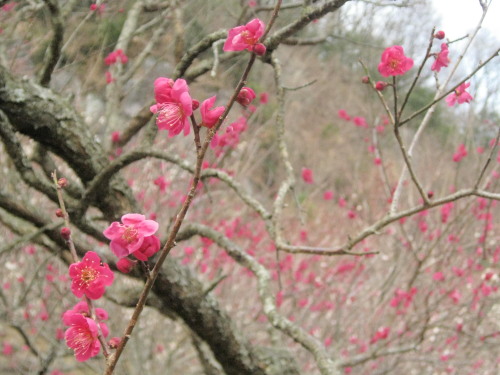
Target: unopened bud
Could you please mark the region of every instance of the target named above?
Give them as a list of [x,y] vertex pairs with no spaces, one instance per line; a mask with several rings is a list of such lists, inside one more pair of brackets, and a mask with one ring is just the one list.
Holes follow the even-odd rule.
[[434,34],[434,36],[435,38],[441,40],[445,38],[445,34],[444,31],[440,31],[442,30],[438,31]]
[[60,231],[61,235],[65,240],[69,240],[71,235],[71,231],[70,228],[66,227],[62,227]]
[[62,217],[60,218],[64,217],[63,211],[61,209],[57,209],[55,213],[57,217]]
[[368,76],[364,76],[361,78],[361,82],[364,84],[368,84],[370,82],[370,78]]
[[253,51],[259,56],[263,56],[266,52],[266,47],[261,43],[259,43],[254,46]]
[[194,99],[192,101],[192,109],[193,111],[199,108],[200,102],[198,100]]
[[108,344],[111,349],[116,349],[120,343],[121,342],[121,338],[119,337],[114,337],[110,339]]
[[240,91],[237,96],[236,101],[243,106],[246,107],[255,99],[256,95],[253,89],[252,89],[248,87],[242,87]]
[[429,191],[427,192],[427,196],[429,199],[433,198],[434,194],[434,193],[433,191]]
[[386,86],[387,88],[388,83],[383,81],[378,81],[377,83],[376,81],[375,88],[377,91],[381,91],[385,89]]
[[119,271],[120,271],[127,274],[130,273],[130,272],[135,265],[136,263],[136,261],[131,260],[125,257],[126,258],[121,258],[121,259],[117,261],[116,265]]
[[68,182],[66,178],[62,178],[58,179],[57,183],[60,188],[65,188],[68,184]]

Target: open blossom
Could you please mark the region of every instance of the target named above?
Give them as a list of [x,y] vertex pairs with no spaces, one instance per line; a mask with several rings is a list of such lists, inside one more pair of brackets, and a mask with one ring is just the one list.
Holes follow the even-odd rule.
[[118,49],[118,50],[112,52],[108,54],[106,58],[104,60],[105,64],[109,66],[114,64],[118,62],[118,59],[122,64],[126,64],[128,62],[128,58],[125,54],[122,49]]
[[248,22],[246,25],[238,26],[229,30],[227,38],[223,47],[223,51],[239,51],[246,50],[253,51],[254,47],[258,42],[260,38],[264,33],[265,27],[264,23],[260,19],[256,18]]
[[455,91],[446,97],[446,101],[448,105],[449,106],[453,106],[457,103],[460,104],[465,103],[469,103],[473,98],[466,90],[470,85],[470,83],[463,83],[455,89]]
[[105,287],[112,284],[114,277],[112,272],[107,264],[101,264],[101,259],[95,252],[89,251],[85,255],[81,262],[71,264],[69,268],[69,274],[72,280],[71,290],[75,296],[80,298],[84,295],[91,299],[97,299],[101,298],[105,291]]
[[200,109],[202,120],[201,125],[211,129],[217,122],[224,111],[226,107],[222,106],[212,108],[216,100],[216,96],[212,96],[201,103]]
[[168,130],[170,137],[177,135],[183,130],[185,135],[189,134],[190,130],[189,119],[193,111],[193,101],[189,93],[189,87],[184,79],[173,80],[165,77],[160,77],[155,80],[154,85],[155,98],[157,103],[150,107],[151,112],[157,114],[156,123],[159,129]]
[[95,321],[80,314],[73,314],[68,320],[70,326],[65,333],[65,337],[68,347],[74,350],[75,356],[78,361],[85,361],[95,356],[99,353],[101,346],[98,337],[98,327]]
[[442,67],[447,67],[450,61],[449,57],[448,56],[449,51],[448,46],[446,43],[442,43],[441,46],[441,51],[436,55],[436,59],[431,67],[431,70],[439,72]]
[[457,149],[453,156],[453,161],[456,162],[460,162],[468,153],[466,148],[464,144],[460,144]]
[[402,46],[393,46],[385,49],[381,57],[381,61],[378,66],[378,70],[381,75],[385,77],[393,76],[402,75],[412,68],[414,63],[412,59],[405,56],[404,51]]
[[113,222],[103,233],[105,237],[111,240],[110,247],[113,252],[117,257],[121,258],[129,255],[140,249],[144,241],[145,237],[151,236],[157,231],[159,226],[157,222],[153,220],[146,220],[145,216],[140,214],[127,214],[121,217],[121,223],[117,222]]
[[306,168],[302,168],[302,178],[304,181],[305,182],[309,184],[313,184],[314,182],[313,177],[313,173],[311,169]]
[[[72,326],[72,321],[71,317],[76,314],[89,318],[91,317],[89,311],[88,305],[85,301],[81,301],[74,305],[72,309],[68,310],[63,314],[62,319],[64,325],[68,326]],[[103,336],[106,337],[109,335],[109,330],[105,322],[103,321],[108,320],[109,316],[106,310],[99,308],[95,308],[96,320],[101,330]]]

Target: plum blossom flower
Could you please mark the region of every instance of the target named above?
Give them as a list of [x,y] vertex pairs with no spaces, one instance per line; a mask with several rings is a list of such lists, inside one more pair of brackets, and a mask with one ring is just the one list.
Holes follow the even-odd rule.
[[466,90],[470,85],[470,83],[463,83],[455,89],[455,91],[446,97],[446,101],[448,105],[449,106],[453,106],[457,103],[460,104],[465,103],[469,103],[473,98]]
[[68,347],[74,350],[75,356],[77,361],[85,361],[95,356],[99,353],[101,346],[98,337],[98,327],[95,321],[80,314],[73,314],[68,319],[70,326],[65,333],[65,337]]
[[189,119],[193,111],[193,101],[189,93],[189,87],[184,79],[173,80],[165,77],[160,77],[155,80],[154,85],[155,98],[157,103],[150,107],[151,112],[158,115],[156,121],[158,128],[168,130],[170,138],[177,135],[183,130],[185,135],[189,134],[190,130]]
[[128,58],[121,48],[117,50],[112,52],[108,54],[104,60],[105,64],[109,66],[114,64],[118,62],[118,59],[122,64],[126,64],[128,62]]
[[263,22],[260,19],[256,18],[248,22],[246,25],[238,26],[229,30],[227,39],[223,47],[223,51],[242,51],[244,50],[253,51],[254,47],[258,42],[260,37],[264,34],[265,26]]
[[342,109],[339,109],[337,115],[338,113],[338,117],[347,121],[350,121],[351,117],[347,114],[346,110]]
[[448,46],[446,43],[442,43],[441,46],[441,50],[436,56],[435,54],[436,59],[432,65],[431,68],[432,72],[433,71],[439,72],[442,67],[447,67],[450,61],[450,60],[448,56],[449,51]]
[[[72,309],[68,310],[63,314],[62,318],[63,324],[67,326],[71,326],[72,322],[71,317],[76,314],[89,318],[91,317],[89,311],[88,305],[85,301],[81,301],[74,305]],[[101,330],[103,336],[106,337],[109,335],[109,330],[105,322],[103,321],[108,320],[109,316],[106,310],[99,308],[95,308],[96,320]]]
[[380,63],[378,66],[378,70],[381,75],[385,77],[393,76],[402,75],[412,68],[414,63],[412,59],[405,56],[404,51],[402,46],[396,46],[398,45],[386,48],[382,54]]
[[144,241],[145,237],[151,236],[157,231],[159,226],[157,222],[153,220],[146,220],[144,215],[138,214],[127,214],[121,217],[121,223],[117,222],[113,222],[103,233],[105,237],[111,240],[110,247],[113,252],[117,257],[121,258],[129,255],[140,249]]
[[314,183],[313,178],[313,173],[311,169],[306,168],[302,168],[302,178],[304,181],[305,182],[309,184],[313,184]]
[[216,96],[213,96],[203,101],[200,107],[200,111],[202,119],[201,125],[211,129],[217,122],[224,111],[226,107],[222,106],[216,107],[212,109],[216,99]]
[[105,291],[105,287],[112,284],[114,277],[112,272],[107,264],[102,264],[99,256],[95,252],[89,251],[85,255],[81,262],[71,264],[69,268],[69,275],[72,280],[71,290],[75,296],[80,298],[84,295],[91,299],[97,299],[101,298]]
[[464,144],[460,144],[457,149],[453,156],[453,161],[456,162],[460,162],[468,153],[466,148]]

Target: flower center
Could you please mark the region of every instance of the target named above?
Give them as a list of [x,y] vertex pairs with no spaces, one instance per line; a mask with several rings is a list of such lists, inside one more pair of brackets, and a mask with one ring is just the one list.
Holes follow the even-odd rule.
[[82,283],[87,285],[99,277],[99,272],[93,268],[89,267],[85,267],[82,271],[80,277],[80,281],[81,279]]
[[246,30],[240,33],[241,37],[246,44],[252,45],[256,44],[257,40],[249,31]]
[[391,59],[390,63],[389,64],[391,68],[395,70],[396,69],[398,68],[400,64],[399,60],[395,59]]
[[179,104],[175,103],[162,103],[158,112],[157,123],[161,126],[166,125],[169,129],[177,124],[185,117],[184,112],[182,108]]
[[122,239],[124,239],[129,244],[133,242],[137,239],[138,234],[138,230],[135,228],[131,226],[127,226],[123,234],[122,235]]

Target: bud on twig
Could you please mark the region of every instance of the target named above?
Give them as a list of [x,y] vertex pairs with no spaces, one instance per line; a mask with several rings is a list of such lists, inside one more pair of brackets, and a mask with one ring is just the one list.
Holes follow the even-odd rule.
[[66,178],[59,178],[57,182],[58,186],[61,188],[65,188],[68,184],[68,182]]
[[57,217],[62,217],[60,218],[64,217],[63,211],[59,208],[60,209],[57,209],[55,213]]
[[266,52],[266,47],[261,43],[259,43],[255,45],[253,49],[257,56],[263,56]]
[[69,240],[71,235],[71,231],[70,228],[66,227],[62,227],[60,231],[61,235],[65,240]]
[[434,34],[434,36],[435,38],[441,40],[445,38],[445,34],[444,31],[440,31],[442,30],[438,31]]

